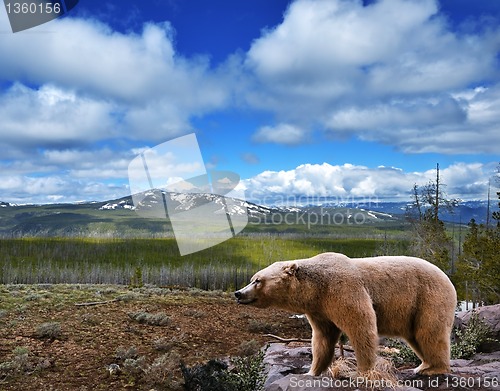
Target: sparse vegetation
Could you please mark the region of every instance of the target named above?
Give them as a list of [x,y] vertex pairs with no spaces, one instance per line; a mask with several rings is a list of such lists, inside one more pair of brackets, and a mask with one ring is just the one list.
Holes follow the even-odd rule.
[[[37,391],[50,388],[78,390],[83,388],[100,390],[134,389],[140,391],[181,390],[183,378],[180,368],[180,359],[190,368],[213,359],[243,356],[253,357],[269,339],[260,333],[251,333],[246,326],[249,319],[259,318],[263,324],[273,324],[279,320],[279,335],[310,338],[310,331],[297,319],[290,319],[286,312],[275,310],[261,311],[249,307],[237,306],[230,294],[220,291],[205,291],[198,289],[161,288],[149,285],[138,288],[113,285],[22,285],[0,285],[0,301],[3,313],[0,323],[0,389],[7,391]],[[141,323],[129,317],[128,313],[163,314],[169,317],[169,325],[162,327]],[[226,361],[236,385],[241,383],[253,364],[236,372],[237,361]],[[44,327],[38,339],[36,331],[41,323],[58,323],[58,328]],[[36,293],[44,297],[40,300],[25,301],[26,295]],[[78,306],[74,304],[105,301],[104,305]],[[127,300],[112,300],[127,296]],[[44,296],[50,290],[50,296]]]
[[62,334],[61,326],[59,322],[47,322],[40,324],[36,329],[36,335],[38,338],[45,339],[55,339],[59,338]]
[[17,346],[13,349],[11,359],[1,362],[0,363],[0,384],[5,381],[20,375],[27,375],[38,372],[50,367],[52,364],[49,360],[37,357],[33,355],[29,348],[22,346]]
[[128,347],[128,348],[120,346],[116,349],[115,354],[115,358],[120,361],[124,361],[128,359],[136,359],[138,356],[138,352],[136,347],[134,346]]
[[242,342],[239,347],[238,350],[238,355],[242,357],[248,357],[256,354],[260,351],[261,347],[260,343],[254,339],[250,339],[252,340]]
[[158,313],[152,314],[147,312],[139,311],[137,312],[129,313],[128,316],[139,323],[150,325],[159,326],[165,326],[170,323],[170,319],[168,315],[164,313]]
[[175,335],[168,337],[161,337],[153,339],[153,346],[155,350],[163,352],[167,352],[175,348],[182,348],[187,344],[188,336],[183,333],[179,335]]
[[207,363],[202,365],[197,365],[190,368],[181,363],[181,368],[184,379],[185,389],[188,391],[262,391],[266,376],[263,363],[264,353],[262,350],[253,355],[245,357],[235,357],[231,360],[232,368],[225,362],[218,360],[211,360]]
[[248,330],[253,333],[273,333],[275,332],[277,328],[275,324],[264,321],[260,319],[253,319],[253,318],[248,320]]
[[[173,390],[180,389],[180,386],[175,375],[178,370],[180,361],[180,355],[175,352],[168,352],[154,359],[152,363],[148,363],[147,357],[143,356],[128,354],[129,357],[124,357],[118,358],[118,364],[113,364],[107,370],[115,375],[122,374],[127,377],[128,383],[130,386],[141,384],[149,386],[158,386],[164,389]],[[132,349],[128,349],[127,353],[131,353]]]
[[456,341],[451,344],[451,357],[454,359],[467,359],[473,356],[478,350],[481,344],[492,340],[489,336],[491,331],[488,325],[484,321],[479,318],[479,314],[475,311],[473,311],[467,325],[464,329],[455,328]]
[[420,362],[420,360],[413,350],[404,342],[398,339],[388,338],[387,337],[385,345],[391,349],[390,353],[381,352],[381,356],[382,355],[388,358],[393,362],[395,367],[399,367],[405,365],[418,365]]

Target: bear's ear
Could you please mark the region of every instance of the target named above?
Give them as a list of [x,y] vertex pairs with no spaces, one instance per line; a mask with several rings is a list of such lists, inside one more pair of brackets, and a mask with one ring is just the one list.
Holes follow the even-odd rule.
[[284,266],[284,269],[285,273],[291,276],[293,276],[295,275],[297,270],[298,270],[298,265],[296,262],[292,262]]

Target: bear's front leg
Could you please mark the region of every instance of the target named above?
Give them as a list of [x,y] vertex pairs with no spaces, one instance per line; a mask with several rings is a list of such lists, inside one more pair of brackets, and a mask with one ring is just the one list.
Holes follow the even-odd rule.
[[344,313],[339,321],[339,325],[348,337],[354,349],[357,363],[357,369],[359,374],[372,370],[375,366],[378,343],[377,321],[375,312],[373,308],[369,297],[365,297],[357,300],[353,300],[353,305]]
[[306,315],[312,328],[312,353],[313,355],[311,368],[307,375],[319,376],[327,369],[334,359],[335,347],[342,331],[333,323],[328,319],[316,317],[310,315]]

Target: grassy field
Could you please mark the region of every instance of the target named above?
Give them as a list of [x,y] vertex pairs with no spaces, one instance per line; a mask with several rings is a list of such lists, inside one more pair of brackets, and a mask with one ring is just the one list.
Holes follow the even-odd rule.
[[350,239],[346,238],[316,237],[301,235],[273,235],[267,234],[237,237],[205,250],[186,256],[180,256],[174,239],[114,239],[70,238],[38,238],[4,239],[0,240],[0,283],[7,284],[59,283],[130,284],[134,285],[151,284],[162,286],[180,285],[210,290],[214,289],[231,290],[247,282],[254,272],[276,261],[309,257],[319,253],[331,251],[344,253],[353,257],[358,257],[385,254],[404,254],[407,248],[407,240],[401,238],[367,237]]

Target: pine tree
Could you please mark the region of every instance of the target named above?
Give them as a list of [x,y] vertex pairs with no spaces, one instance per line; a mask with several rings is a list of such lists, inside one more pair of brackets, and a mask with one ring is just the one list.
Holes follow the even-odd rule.
[[[474,302],[483,302],[486,304],[500,303],[500,211],[494,211],[491,217],[497,221],[496,227],[478,225],[473,218],[469,224],[469,231],[465,238],[463,245],[463,251],[458,261],[457,270],[454,280],[459,292],[459,296]],[[497,195],[500,201],[500,191]]]
[[407,209],[407,218],[412,225],[412,237],[411,250],[414,255],[430,261],[449,274],[451,273],[451,266],[452,240],[448,235],[444,224],[439,217],[439,212],[443,207],[450,210],[457,204],[457,200],[449,200],[442,189],[445,185],[440,182],[439,171],[439,165],[437,165],[435,182],[430,182],[422,188],[415,184],[412,190],[413,196],[413,202]]

